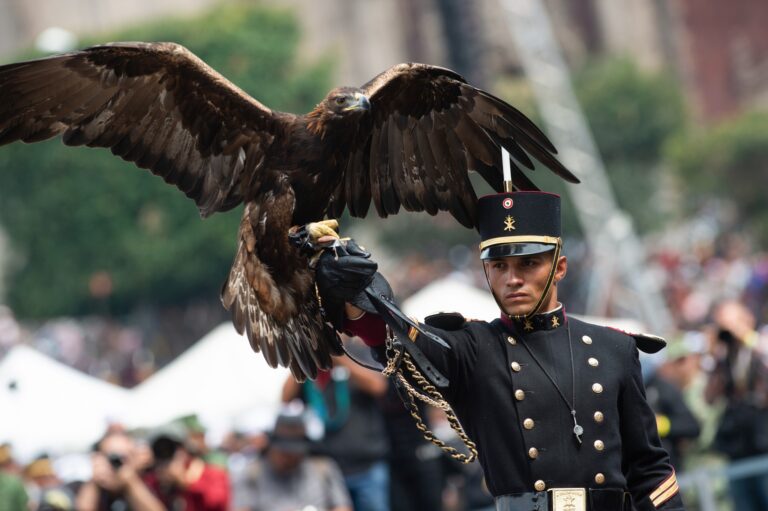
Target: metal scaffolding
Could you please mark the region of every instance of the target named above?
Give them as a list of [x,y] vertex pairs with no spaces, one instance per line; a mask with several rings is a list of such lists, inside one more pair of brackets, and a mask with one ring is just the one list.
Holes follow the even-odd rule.
[[647,327],[661,333],[669,333],[674,325],[657,282],[651,276],[645,264],[645,251],[636,234],[631,219],[619,208],[594,141],[572,87],[569,70],[563,59],[546,10],[541,0],[501,0],[526,75],[530,81],[549,136],[558,149],[560,161],[582,180],[583,184],[567,187],[590,247],[593,261],[593,268],[586,310],[588,314],[603,315],[610,309],[623,315],[641,320]]

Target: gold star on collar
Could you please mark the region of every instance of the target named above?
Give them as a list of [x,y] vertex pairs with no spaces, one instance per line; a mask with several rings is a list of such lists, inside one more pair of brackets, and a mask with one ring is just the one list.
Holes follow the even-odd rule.
[[531,319],[525,319],[524,324],[524,330],[527,331],[531,331],[535,328],[530,320]]
[[556,328],[560,326],[559,320],[557,316],[553,316],[552,319],[552,328]]
[[504,231],[511,231],[516,229],[515,225],[515,221],[514,217],[508,215],[505,220],[505,224]]

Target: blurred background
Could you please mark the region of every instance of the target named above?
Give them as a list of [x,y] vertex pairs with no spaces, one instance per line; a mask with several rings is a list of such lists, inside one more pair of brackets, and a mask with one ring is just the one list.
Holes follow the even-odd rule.
[[[651,404],[657,408],[660,432],[677,458],[675,463],[691,509],[732,509],[734,495],[755,495],[736,509],[766,509],[755,502],[768,502],[768,439],[755,438],[750,448],[728,447],[722,411],[743,398],[757,404],[752,423],[768,425],[768,328],[768,30],[768,3],[760,0],[520,0],[274,0],[252,1],[192,0],[0,0],[0,64],[116,41],[172,41],[181,43],[270,109],[307,113],[335,85],[360,85],[395,63],[414,61],[448,67],[519,108],[544,128],[583,184],[567,186],[541,171],[532,178],[541,188],[563,194],[565,248],[570,271],[560,293],[570,313],[665,336],[671,342],[666,354],[643,359]],[[29,505],[45,507],[45,486],[26,471],[40,461],[73,501],[98,468],[85,453],[106,431],[123,432],[145,447],[153,444],[158,428],[181,423],[185,446],[197,457],[219,452],[218,463],[229,470],[232,498],[228,506],[236,509],[238,472],[258,453],[285,402],[286,371],[270,369],[234,331],[217,297],[232,260],[240,209],[201,221],[193,203],[155,177],[100,150],[66,147],[55,140],[31,146],[16,144],[0,148],[0,445],[0,465],[7,474],[24,475]],[[401,301],[409,300],[414,315],[454,309],[485,320],[496,316],[495,305],[481,302],[485,282],[478,260],[477,234],[458,225],[449,215],[401,214],[391,218],[341,219],[341,229],[371,249]],[[472,501],[472,487],[483,493],[476,476],[444,462],[438,479],[439,509],[482,509]],[[392,410],[377,393],[384,423],[392,426]],[[747,373],[731,364],[738,352],[748,354]],[[296,414],[312,417],[310,404]],[[489,190],[475,179],[478,195]]]

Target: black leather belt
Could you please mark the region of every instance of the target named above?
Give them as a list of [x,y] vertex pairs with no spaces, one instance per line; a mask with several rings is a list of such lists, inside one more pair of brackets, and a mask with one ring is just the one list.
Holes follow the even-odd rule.
[[618,489],[592,489],[557,488],[546,491],[540,492],[531,492],[503,495],[495,498],[496,511],[631,511],[631,498],[628,492]]

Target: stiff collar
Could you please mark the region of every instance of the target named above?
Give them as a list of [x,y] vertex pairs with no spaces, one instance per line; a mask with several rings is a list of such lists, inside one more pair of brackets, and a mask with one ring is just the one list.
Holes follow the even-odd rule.
[[567,318],[563,304],[558,304],[557,308],[551,311],[537,314],[529,318],[514,319],[502,313],[500,319],[510,329],[525,333],[531,333],[537,331],[541,331],[554,330],[566,324]]

